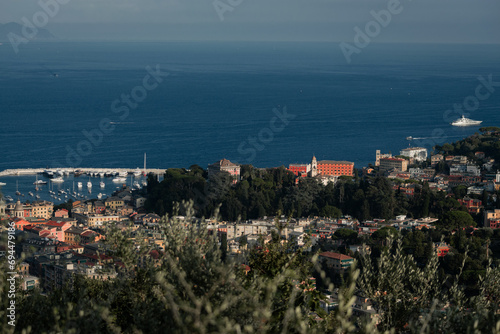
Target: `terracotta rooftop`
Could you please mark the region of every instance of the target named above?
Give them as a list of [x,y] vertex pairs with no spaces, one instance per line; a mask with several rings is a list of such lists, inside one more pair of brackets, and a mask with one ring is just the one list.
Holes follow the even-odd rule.
[[331,258],[341,260],[353,260],[353,258],[349,256],[343,254],[331,252],[322,252],[324,253],[320,253],[319,256]]
[[237,167],[238,165],[233,163],[226,159],[223,159],[209,166],[218,167]]
[[340,161],[326,160],[322,160],[317,162],[319,163],[317,164],[343,164],[354,165],[354,162],[344,161]]

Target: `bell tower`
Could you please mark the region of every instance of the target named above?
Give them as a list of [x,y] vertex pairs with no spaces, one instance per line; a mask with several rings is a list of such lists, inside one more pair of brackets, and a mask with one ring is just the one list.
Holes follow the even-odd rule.
[[314,177],[318,175],[317,162],[316,157],[313,155],[311,163],[311,177]]
[[6,214],[6,204],[3,199],[3,197],[0,197],[0,219],[4,217]]

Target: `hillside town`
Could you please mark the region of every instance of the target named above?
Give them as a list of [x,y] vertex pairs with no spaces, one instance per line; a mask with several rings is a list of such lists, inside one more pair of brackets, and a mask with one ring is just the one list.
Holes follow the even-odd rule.
[[[202,219],[178,214],[167,218],[146,207],[150,188],[135,189],[125,186],[105,199],[77,200],[55,206],[52,202],[42,201],[6,203],[0,198],[0,217],[4,223],[0,229],[15,235],[15,257],[22,260],[17,269],[18,279],[23,290],[40,289],[45,292],[63,288],[75,275],[98,281],[112,280],[124,273],[125,265],[106,241],[109,228],[127,233],[131,246],[138,249],[146,245],[150,251],[134,265],[140,267],[143,260],[159,261],[166,249],[164,222],[172,218],[185,224],[199,224]],[[459,204],[458,208],[474,217],[477,223],[455,228],[452,233],[465,233],[471,237],[480,228],[493,230],[492,236],[500,236],[500,201],[497,197],[500,186],[500,172],[493,168],[499,165],[495,159],[480,151],[473,152],[473,158],[463,155],[433,154],[429,157],[425,148],[411,147],[401,151],[397,156],[376,150],[374,164],[357,170],[352,162],[312,159],[310,163],[289,165],[287,169],[296,187],[309,178],[324,186],[333,186],[346,180],[381,177],[387,180],[395,193],[411,202],[426,187],[433,192],[442,192],[445,198],[454,198]],[[372,247],[367,240],[382,240],[377,236],[389,231],[397,231],[404,234],[435,230],[441,218],[428,212],[423,216],[401,214],[390,217],[373,217],[361,219],[334,210],[332,214],[299,217],[281,214],[234,220],[217,219],[213,217],[204,220],[209,234],[217,237],[222,250],[227,258],[252,270],[241,255],[252,249],[257,249],[277,238],[290,242],[297,250],[305,246],[317,252],[324,269],[331,273],[334,280],[346,275],[355,258]],[[223,159],[207,167],[207,176],[209,180],[222,175],[227,175],[233,188],[242,182],[242,166]],[[456,245],[436,238],[430,246],[436,257],[444,259],[452,253],[457,253]],[[356,294],[355,313],[375,318],[378,314],[368,298]],[[327,313],[338,305],[337,291],[322,290],[326,296],[321,305]],[[0,245],[0,257],[6,257],[11,250]],[[492,245],[493,255],[498,258],[498,240]],[[486,253],[490,252],[487,244]]]

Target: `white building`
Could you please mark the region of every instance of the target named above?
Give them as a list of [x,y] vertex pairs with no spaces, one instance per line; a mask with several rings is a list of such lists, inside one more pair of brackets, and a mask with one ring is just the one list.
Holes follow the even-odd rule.
[[400,151],[400,155],[408,157],[416,160],[417,161],[425,161],[427,158],[427,149],[418,147],[409,147],[411,148],[407,148]]
[[450,167],[450,175],[465,175],[476,176],[480,176],[481,172],[479,167],[475,165],[469,164],[462,164],[460,165],[454,165]]

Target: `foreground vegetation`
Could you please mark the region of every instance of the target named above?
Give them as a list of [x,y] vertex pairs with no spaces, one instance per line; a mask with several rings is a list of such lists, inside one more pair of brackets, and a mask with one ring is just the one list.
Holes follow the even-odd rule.
[[[190,224],[164,217],[159,227],[165,232],[167,250],[159,258],[153,257],[148,246],[133,247],[133,235],[110,229],[106,243],[112,248],[113,255],[123,260],[122,272],[115,281],[101,282],[77,277],[63,289],[43,296],[37,291],[24,295],[19,292],[17,296],[17,323],[15,329],[7,324],[6,311],[8,299],[2,297],[0,304],[0,328],[2,333],[18,332],[33,333],[297,333],[372,333],[392,332],[447,333],[453,332],[474,333],[500,333],[500,269],[488,266],[477,283],[477,295],[467,298],[465,288],[460,282],[461,272],[468,258],[467,253],[457,275],[441,275],[438,270],[439,262],[436,256],[431,254],[425,265],[419,265],[412,255],[405,253],[405,239],[400,237],[383,239],[377,255],[366,253],[360,254],[358,264],[336,285],[332,284],[332,276],[322,268],[315,251],[310,251],[308,245],[297,249],[292,242],[283,241],[276,232],[270,242],[250,250],[239,258],[231,260],[221,250],[216,236],[209,234],[204,222]],[[372,319],[352,316],[353,295],[369,297],[380,316]],[[322,290],[339,291],[339,306],[328,314],[319,307],[324,296]],[[0,273],[0,290],[2,296],[6,296],[6,275],[3,269]],[[310,279],[315,274],[320,282],[315,290]],[[184,209],[189,217],[194,213],[189,205],[185,205]]]

